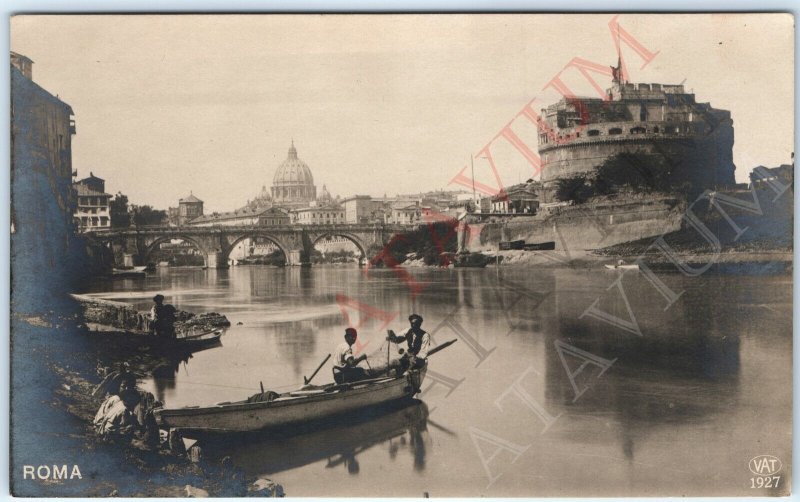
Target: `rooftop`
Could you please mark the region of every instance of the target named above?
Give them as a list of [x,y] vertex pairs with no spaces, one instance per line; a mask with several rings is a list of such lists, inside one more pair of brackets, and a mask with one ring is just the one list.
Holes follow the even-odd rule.
[[78,196],[102,196],[111,197],[112,195],[110,194],[93,190],[87,186],[79,182],[73,184],[76,190]]

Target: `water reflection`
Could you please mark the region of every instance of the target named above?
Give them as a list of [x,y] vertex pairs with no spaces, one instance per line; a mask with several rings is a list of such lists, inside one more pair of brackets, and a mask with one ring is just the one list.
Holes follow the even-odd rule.
[[[750,454],[770,453],[789,462],[791,451],[784,438],[791,432],[791,278],[710,276],[690,279],[677,274],[660,276],[666,287],[682,296],[672,305],[640,274],[624,275],[624,298],[615,286],[616,272],[559,269],[412,270],[415,282],[426,285],[416,294],[390,270],[239,267],[226,271],[177,270],[152,276],[125,291],[106,286],[106,297],[148,306],[154,290],[164,292],[179,309],[222,312],[233,322],[220,347],[154,370],[153,391],[171,406],[200,405],[242,399],[257,391],[262,380],[266,388],[279,391],[295,388],[341,341],[346,321],[339,300],[346,297],[396,316],[389,324],[349,307],[348,314],[369,354],[381,350],[386,328],[402,329],[409,312],[423,314],[429,332],[450,316],[465,330],[460,334],[446,327],[433,335],[437,344],[458,337],[460,343],[434,356],[422,399],[436,412],[434,424],[423,405],[375,416],[369,415],[291,437],[231,443],[226,450],[238,466],[258,474],[281,472],[280,480],[298,495],[374,495],[376,479],[397,495],[418,496],[424,490],[453,496],[486,494],[486,473],[468,433],[474,427],[520,445],[539,443],[514,463],[487,495],[612,495],[657,492],[710,494],[709,478],[719,487],[737,487]],[[542,436],[542,422],[517,395],[504,399],[501,411],[494,402],[527,368],[535,368],[521,384],[527,393],[553,415],[563,414],[558,423]],[[584,313],[593,302],[603,313],[638,324],[641,336]],[[614,363],[598,378],[602,365],[587,363],[585,353]],[[316,376],[315,384],[331,380],[329,365]],[[432,378],[433,372],[460,384],[452,388]],[[557,345],[582,350],[559,354]],[[563,484],[564,471],[573,477],[568,489]],[[502,471],[502,454],[492,468]],[[492,355],[482,362],[480,349]],[[576,400],[576,389],[589,388]]]
[[390,466],[404,458],[410,458],[413,470],[420,471],[425,470],[428,418],[428,408],[424,402],[415,400],[392,406],[367,409],[358,414],[353,414],[283,431],[273,431],[260,435],[250,434],[219,439],[208,438],[203,443],[209,455],[218,458],[228,456],[249,475],[272,474],[321,461],[324,469],[339,469],[351,476],[359,475],[362,462],[369,462],[364,457],[363,453],[383,446],[386,451],[384,458],[389,460]]

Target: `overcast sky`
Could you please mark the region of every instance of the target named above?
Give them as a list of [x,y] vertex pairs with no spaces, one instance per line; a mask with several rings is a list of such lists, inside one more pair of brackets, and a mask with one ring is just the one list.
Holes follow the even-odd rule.
[[[534,97],[536,110],[561,97],[544,87],[575,56],[606,65],[615,65],[617,54],[609,26],[610,14],[591,15],[373,16],[332,15],[262,16],[29,16],[12,18],[11,49],[34,60],[34,80],[73,107],[77,124],[72,158],[81,178],[92,172],[106,180],[108,193],[125,192],[132,202],[166,208],[191,191],[206,202],[207,211],[235,209],[270,183],[293,138],[300,158],[309,163],[319,190],[324,183],[333,194],[392,194],[458,187],[449,181]],[[641,58],[623,42],[623,54],[634,82],[683,83],[701,101],[732,112],[735,131],[734,157],[737,180],[745,180],[752,166],[788,163],[793,149],[793,18],[789,15],[623,15],[618,18],[621,26],[656,56],[643,70]],[[502,139],[492,148],[504,186],[530,178],[532,168]],[[567,70],[563,78],[578,94],[595,95],[592,87],[575,70]],[[521,119],[513,125],[518,134],[535,150],[536,132]],[[485,159],[475,160],[476,178],[489,184],[492,178]],[[609,87],[610,79],[597,75],[601,88]]]

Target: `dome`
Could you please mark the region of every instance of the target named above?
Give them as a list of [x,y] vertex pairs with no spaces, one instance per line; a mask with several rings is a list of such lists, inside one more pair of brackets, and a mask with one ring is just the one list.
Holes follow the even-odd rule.
[[316,200],[316,188],[314,184],[312,172],[307,164],[298,158],[296,149],[292,140],[287,157],[280,165],[275,173],[271,190],[273,202],[276,206],[290,208],[307,207],[310,202]]
[[276,171],[273,180],[273,186],[282,186],[313,185],[314,184],[312,172],[307,164],[297,157],[297,151],[292,141],[287,158],[280,165]]

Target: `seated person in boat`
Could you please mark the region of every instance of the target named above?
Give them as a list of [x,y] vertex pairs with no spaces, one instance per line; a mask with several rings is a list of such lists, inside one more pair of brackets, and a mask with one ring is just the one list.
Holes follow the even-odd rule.
[[430,335],[420,328],[424,319],[419,315],[413,314],[409,316],[410,329],[406,332],[404,336],[398,336],[390,329],[387,340],[394,343],[399,343],[406,342],[408,347],[401,360],[400,359],[401,370],[421,368],[424,364],[430,347]]
[[338,383],[342,383],[351,382],[364,379],[368,377],[365,369],[358,367],[359,363],[367,358],[366,353],[358,357],[354,357],[352,347],[357,338],[357,331],[353,328],[346,328],[344,337],[345,341],[338,346],[334,354],[334,380]]
[[152,308],[150,314],[152,320],[150,326],[153,333],[160,337],[171,338],[175,338],[174,324],[176,319],[176,311],[175,307],[169,304],[164,304],[164,296],[158,293],[153,299],[155,304]]

